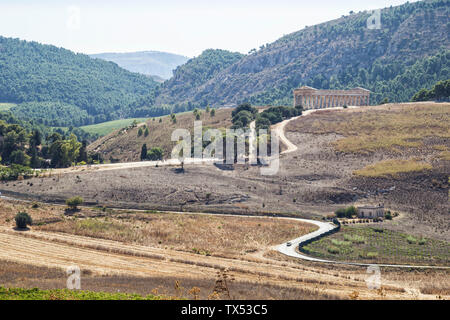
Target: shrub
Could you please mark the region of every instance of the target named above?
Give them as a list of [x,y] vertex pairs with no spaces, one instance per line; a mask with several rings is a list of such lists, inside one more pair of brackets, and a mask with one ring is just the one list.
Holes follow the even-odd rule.
[[408,236],[407,239],[406,239],[409,244],[413,244],[417,243],[417,239],[412,236]]
[[13,164],[9,167],[0,167],[0,180],[18,180],[20,176],[21,177],[23,177],[20,179],[32,177],[34,174],[33,170],[29,167],[16,164]]
[[385,215],[385,219],[390,220],[392,220],[392,215],[390,211],[388,211]]
[[361,236],[355,235],[344,234],[344,239],[353,243],[360,244],[364,244],[365,242],[365,238]]
[[327,249],[329,253],[334,254],[339,254],[340,252],[339,248],[338,248],[334,246],[329,246]]
[[335,215],[339,218],[343,218],[346,217],[346,210],[342,208],[340,209],[339,209],[335,211]]
[[73,197],[66,200],[66,204],[70,209],[74,210],[78,209],[76,208],[83,203],[83,198],[78,196],[74,197]]
[[346,208],[341,208],[335,211],[336,216],[340,218],[352,218],[352,217],[357,215],[357,210],[354,206],[350,206]]
[[337,246],[346,246],[351,244],[352,243],[348,241],[344,241],[333,239],[331,240],[334,245]]
[[163,158],[163,152],[162,148],[158,147],[154,147],[149,150],[151,151],[148,151],[147,156],[146,158],[153,161],[162,160]]
[[418,243],[420,244],[418,245],[425,245],[427,241],[425,238],[421,238],[423,239],[420,239]]
[[357,209],[353,206],[349,206],[349,207],[345,209],[346,215],[348,218],[352,218],[352,217],[357,215]]
[[27,225],[32,225],[32,219],[30,215],[28,213],[24,212],[19,212],[15,217],[16,227],[19,229],[23,229],[27,228]]
[[374,258],[378,257],[378,252],[368,252],[367,254],[367,258]]

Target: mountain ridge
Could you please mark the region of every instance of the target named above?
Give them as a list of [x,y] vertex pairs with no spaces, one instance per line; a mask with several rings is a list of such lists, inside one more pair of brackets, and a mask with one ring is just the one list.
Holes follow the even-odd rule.
[[113,62],[117,64],[121,67],[131,72],[139,73],[150,76],[155,76],[167,80],[174,74],[172,73],[175,68],[187,62],[190,58],[185,56],[166,52],[149,50],[148,51],[126,52],[109,52],[93,54],[88,55],[91,57]]

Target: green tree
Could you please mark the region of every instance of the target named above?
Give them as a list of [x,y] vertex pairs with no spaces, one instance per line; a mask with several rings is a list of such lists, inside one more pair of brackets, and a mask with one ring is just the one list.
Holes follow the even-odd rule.
[[75,196],[75,197],[70,198],[66,200],[66,205],[72,210],[76,210],[78,206],[82,204],[83,202],[83,198],[79,196]]
[[15,217],[16,227],[19,229],[23,229],[27,228],[28,225],[32,225],[33,222],[31,217],[28,213],[24,212],[18,212]]
[[150,160],[155,161],[164,159],[163,158],[163,151],[161,148],[157,147],[154,147],[150,149],[150,150],[147,154],[147,158]]
[[141,150],[140,160],[143,161],[147,159],[147,145],[145,144],[143,144]]

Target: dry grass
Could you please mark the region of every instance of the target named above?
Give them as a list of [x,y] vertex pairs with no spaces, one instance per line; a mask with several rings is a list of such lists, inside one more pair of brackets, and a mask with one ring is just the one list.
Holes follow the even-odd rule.
[[33,230],[54,231],[137,244],[176,249],[206,255],[235,256],[254,252],[268,246],[275,245],[315,230],[315,226],[295,221],[256,217],[252,218],[216,215],[203,215],[125,211],[113,210],[105,210],[84,208],[81,212],[73,216],[64,216],[64,207],[39,204],[39,208],[33,209],[31,203],[25,203],[1,200],[0,205],[0,224],[14,226],[14,217],[17,212],[24,211],[30,213],[35,223]]
[[[349,153],[359,153],[363,154],[372,153],[382,149],[396,152],[398,148],[410,148],[423,146],[425,138],[430,137],[448,139],[450,135],[448,124],[450,120],[450,103],[442,104],[419,104],[373,107],[366,109],[348,110],[341,112],[315,114],[313,117],[320,117],[320,121],[315,119],[308,131],[315,134],[336,133],[345,137],[335,142],[335,148],[339,151]],[[301,122],[289,126],[289,131],[297,131],[294,126],[302,127]]]
[[382,161],[355,171],[354,174],[358,176],[371,177],[397,177],[399,173],[418,172],[426,170],[430,170],[433,168],[430,164],[413,160],[385,160],[387,161]]
[[[250,299],[289,299],[296,300],[307,299],[311,300],[318,299],[336,299],[343,298],[317,289],[313,289],[240,281],[236,281],[230,276],[227,284],[229,293],[213,295],[214,290],[217,290],[217,281],[221,278],[219,274],[197,279],[186,278],[181,275],[177,278],[169,276],[165,277],[137,277],[112,275],[99,277],[83,272],[81,278],[83,290],[88,290],[97,292],[101,291],[115,293],[119,292],[124,293],[145,295],[152,294],[189,299],[207,299],[218,298],[227,299],[229,294],[230,298],[239,300]],[[15,287],[49,289],[65,289],[67,276],[65,270],[57,268],[40,267],[8,261],[0,260],[0,284],[6,287]]]
[[56,231],[73,234],[100,238],[144,245],[166,247],[206,255],[219,255],[224,256],[251,253],[268,246],[278,244],[314,230],[313,226],[307,224],[289,221],[281,221],[268,218],[246,218],[236,217],[159,213],[136,213],[105,217],[81,219],[67,219],[61,222],[40,227],[41,230]]
[[[171,134],[176,128],[186,129],[193,132],[194,123],[195,117],[192,112],[181,113],[176,115],[176,124],[172,123],[170,116],[162,117],[160,123],[157,117],[154,122],[151,118],[145,123],[149,130],[149,134],[146,138],[144,134],[138,136],[139,127],[123,131],[117,130],[106,136],[101,138],[89,145],[88,150],[97,151],[103,154],[106,161],[110,156],[123,162],[140,161],[141,146],[145,143],[149,149],[153,147],[162,147],[164,154],[164,158],[170,157],[172,149],[176,145],[171,140]],[[201,110],[202,114],[200,119],[204,127],[215,128],[225,128],[231,126],[231,115],[232,109],[229,108],[225,109],[217,109],[214,117],[211,117],[205,110]]]

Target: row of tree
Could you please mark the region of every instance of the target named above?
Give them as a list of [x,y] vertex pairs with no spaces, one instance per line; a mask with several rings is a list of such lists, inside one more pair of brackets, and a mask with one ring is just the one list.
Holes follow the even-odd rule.
[[423,88],[419,91],[412,97],[412,101],[428,101],[432,100],[437,101],[449,101],[450,99],[450,80],[440,81],[434,85],[431,89],[427,90],[428,89]]
[[1,164],[10,166],[13,171],[9,171],[5,169],[8,174],[17,171],[13,168],[54,168],[67,167],[79,163],[94,163],[99,157],[94,154],[88,155],[87,148],[88,141],[79,142],[75,134],[71,133],[66,135],[54,132],[44,138],[39,129],[34,129],[30,131],[18,124],[9,124],[3,120],[0,120],[0,144]]

